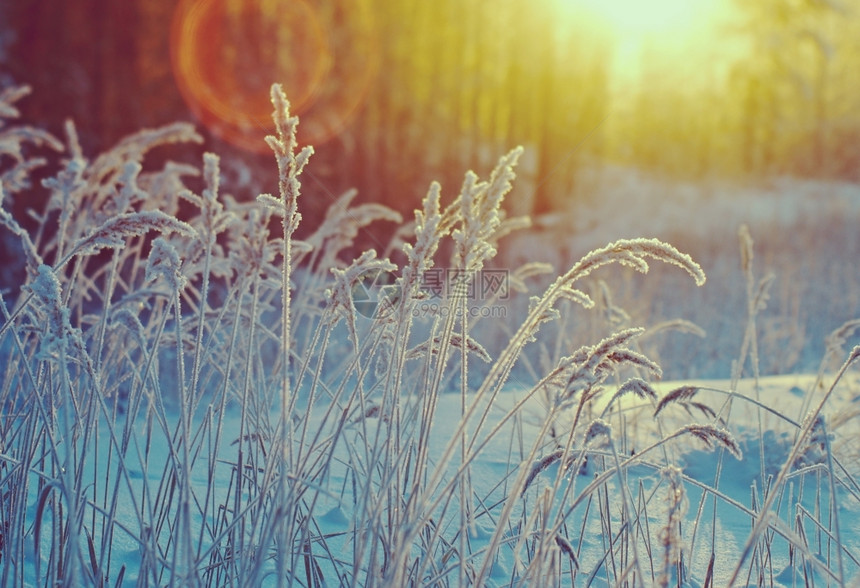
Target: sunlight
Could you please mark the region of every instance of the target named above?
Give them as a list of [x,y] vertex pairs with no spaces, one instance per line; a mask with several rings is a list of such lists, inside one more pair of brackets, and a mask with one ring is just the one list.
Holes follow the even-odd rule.
[[337,135],[350,119],[364,97],[374,73],[376,52],[366,1],[338,0],[330,3],[329,8],[338,7],[339,20],[332,19],[332,10],[324,11],[315,3],[304,0],[182,0],[176,5],[171,30],[171,54],[174,77],[187,106],[214,135],[246,150],[267,153],[270,149],[260,137],[271,131],[269,91],[271,80],[278,80],[287,89],[293,113],[304,115],[300,136],[303,143],[320,144]]
[[558,14],[559,32],[564,35],[566,29],[576,30],[575,23],[585,20],[602,29],[614,39],[614,76],[616,82],[634,79],[639,75],[643,53],[647,48],[649,60],[659,56],[659,61],[692,63],[710,53],[716,42],[715,37],[721,23],[729,12],[729,4],[724,0],[619,0],[550,0]]
[[560,6],[562,13],[568,12],[579,3],[587,12],[595,16],[622,38],[636,37],[640,38],[655,35],[681,32],[701,26],[713,11],[716,0],[699,0],[695,2],[683,0],[555,0]]

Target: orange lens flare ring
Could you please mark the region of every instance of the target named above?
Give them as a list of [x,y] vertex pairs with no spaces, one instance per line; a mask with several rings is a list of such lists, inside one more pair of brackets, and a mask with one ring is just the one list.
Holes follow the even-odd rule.
[[375,69],[371,50],[362,65],[353,63],[342,49],[339,53],[333,48],[358,43],[363,49],[354,48],[353,54],[374,46],[372,30],[364,2],[344,0],[341,10],[355,14],[341,14],[335,26],[323,22],[316,10],[306,0],[181,0],[175,9],[171,31],[171,62],[178,88],[190,110],[215,136],[250,151],[269,152],[262,137],[273,132],[269,91],[272,82],[281,82],[291,103],[291,113],[303,115],[299,130],[301,142],[319,145],[341,131],[363,98]]

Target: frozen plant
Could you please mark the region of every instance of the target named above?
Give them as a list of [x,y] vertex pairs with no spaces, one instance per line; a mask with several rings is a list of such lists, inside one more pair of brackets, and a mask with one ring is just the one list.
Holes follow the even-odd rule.
[[[531,292],[532,280],[551,272],[545,264],[528,263],[508,273],[519,313],[504,321],[469,316],[468,281],[493,264],[501,239],[528,221],[505,218],[504,206],[522,149],[508,151],[484,180],[470,171],[453,198],[433,181],[410,223],[394,230],[387,247],[344,259],[362,227],[402,221],[394,211],[345,192],[305,240],[294,239],[301,219],[301,175],[314,150],[297,142],[297,124],[282,88],[271,90],[276,134],[265,138],[277,158],[277,192],[240,203],[224,189],[218,155],[205,153],[200,167],[171,161],[154,170],[146,159],[148,150],[163,143],[200,141],[193,128],[182,123],[136,133],[96,157],[83,153],[73,124],[67,124],[65,146],[40,130],[10,125],[21,90],[0,94],[0,150],[13,156],[0,161],[0,225],[25,250],[25,281],[0,298],[0,407],[0,585],[72,585],[247,586],[659,585],[732,578],[775,584],[774,554],[786,544],[794,561],[840,585],[857,572],[857,554],[840,525],[840,499],[856,504],[860,488],[834,451],[823,408],[860,352],[855,349],[805,420],[793,419],[758,396],[701,384],[661,387],[661,366],[638,345],[644,337],[669,327],[699,332],[685,319],[641,327],[613,301],[607,284],[587,282],[602,268],[613,265],[646,273],[654,260],[676,267],[701,286],[705,272],[689,255],[658,239],[620,239],[587,253],[541,291]],[[742,460],[731,403],[777,419],[795,434],[784,464],[747,506],[725,493],[719,481],[725,459]],[[32,234],[10,213],[9,198],[28,190],[28,175],[41,161],[27,156],[33,144],[64,152],[56,177],[45,180],[51,196]],[[746,334],[738,363],[758,362],[755,321],[766,300],[770,280],[754,281],[750,233],[740,233],[748,298]],[[744,517],[750,532],[743,552],[733,559],[719,552],[713,524],[708,538],[706,503]],[[552,329],[580,329],[569,317],[573,306],[596,308],[611,331],[579,346],[552,340]],[[439,311],[431,316],[414,312],[428,295],[421,282],[429,270],[444,268],[439,251],[451,251],[450,269],[465,280],[436,301]],[[692,478],[681,457],[702,445],[713,452],[716,470],[708,481]],[[357,294],[378,275],[391,275],[375,315],[359,312]],[[552,345],[557,351],[541,370],[527,356],[528,350]],[[835,333],[827,354],[835,358],[855,324]],[[199,195],[184,185],[194,175],[203,179]],[[639,426],[653,428],[651,437],[637,435]]]

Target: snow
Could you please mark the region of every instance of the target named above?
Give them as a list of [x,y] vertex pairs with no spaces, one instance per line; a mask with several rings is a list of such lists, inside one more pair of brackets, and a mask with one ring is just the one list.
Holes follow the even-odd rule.
[[[682,526],[684,556],[693,575],[685,585],[702,586],[713,542],[717,555],[714,571],[714,585],[726,585],[752,526],[750,513],[723,500],[717,501],[718,515],[713,515],[713,498],[702,500],[702,492],[695,482],[715,487],[720,493],[748,509],[752,494],[762,501],[761,452],[765,455],[764,474],[775,477],[788,454],[796,429],[769,412],[755,410],[738,396],[728,408],[730,382],[719,380],[656,383],[660,397],[680,385],[701,387],[696,398],[720,412],[742,446],[744,458],[739,462],[719,451],[709,451],[689,437],[668,445],[669,454],[690,480],[684,485],[686,513]],[[542,401],[534,397],[523,406],[523,419],[510,421],[507,428],[490,442],[474,465],[473,480],[476,496],[501,498],[516,472],[521,447],[528,448],[548,410]],[[662,410],[662,432],[658,427],[652,403],[635,399],[624,403],[622,409],[607,419],[616,432],[624,417],[626,451],[635,452],[691,420],[690,414],[675,405]],[[777,408],[786,416],[801,422],[806,390],[812,390],[817,378],[809,374],[762,378],[756,391],[753,380],[742,380],[736,392]],[[341,535],[339,548],[348,553],[355,530],[352,526],[352,499],[347,491],[340,500],[344,470],[335,469],[317,507],[317,522],[323,535]],[[627,484],[631,491],[641,487],[649,501],[648,512],[650,529],[655,533],[666,523],[665,481],[661,476],[662,459],[658,451],[644,461],[654,467],[638,465],[627,470]],[[154,435],[148,448],[148,461],[130,467],[138,498],[145,484],[154,495],[162,481],[164,463],[169,463],[169,449],[163,436]],[[211,489],[218,497],[227,497],[231,463],[235,460],[240,422],[235,410],[224,414],[222,445],[214,456],[219,485]],[[441,395],[430,449],[435,461],[455,434],[461,408],[458,394]],[[841,487],[837,491],[839,524],[842,531],[842,547],[856,558],[860,553],[860,503]],[[816,471],[792,474],[791,482],[796,501],[811,513],[828,512],[827,491],[816,497],[815,484],[827,485]],[[770,554],[775,586],[804,585],[803,570],[791,562],[787,541],[777,538],[772,541]],[[803,519],[811,551],[832,559],[834,550],[810,522],[811,514],[801,515],[801,508],[786,501],[779,512],[787,529],[796,529],[797,516]],[[581,575],[587,576],[597,569],[605,551],[598,519],[592,517],[579,553]],[[856,436],[856,422],[851,421],[830,431],[835,454],[855,477],[860,467],[850,441]],[[142,554],[135,540],[117,532],[113,545],[116,568],[126,566],[125,582],[134,582]],[[826,422],[831,422],[837,412],[856,406],[860,379],[850,373],[845,383],[837,387],[825,410]],[[490,576],[491,585],[505,585],[516,564],[509,547],[503,548]],[[502,418],[527,392],[515,386],[502,391],[491,409],[492,418]],[[139,527],[135,501],[123,491],[116,522],[130,529]],[[208,459],[203,458],[193,475],[193,489],[198,498],[206,495]],[[493,530],[482,519],[471,541],[474,553],[488,542]],[[531,493],[537,495],[553,482],[558,469],[552,467],[541,473]],[[594,475],[590,468],[566,479],[580,491]],[[860,580],[858,564],[846,558],[846,573]],[[137,444],[144,440],[144,418],[139,418]],[[819,583],[826,580],[814,565],[810,570]],[[318,407],[310,423],[319,423],[323,411]],[[580,507],[570,519],[574,527],[583,511]],[[349,461],[344,445],[336,457]],[[715,477],[722,461],[722,474],[715,486]],[[694,529],[694,522],[701,507],[700,525]],[[193,521],[198,533],[201,519]],[[332,538],[329,545],[338,545],[338,538]],[[449,472],[458,466],[453,459]],[[701,415],[697,422],[710,422]]]
[[[691,256],[704,269],[709,281],[699,289],[671,269],[654,266],[647,277],[632,280],[618,272],[602,274],[618,306],[632,315],[634,325],[648,326],[680,317],[698,324],[708,334],[702,341],[676,335],[662,338],[648,354],[660,363],[667,378],[725,378],[731,374],[731,360],[737,356],[745,325],[746,295],[738,245],[738,229],[746,224],[754,241],[754,270],[757,281],[772,272],[775,276],[768,305],[758,316],[761,370],[768,375],[817,371],[824,352],[824,337],[845,322],[860,316],[860,274],[847,262],[860,256],[856,228],[860,223],[860,184],[780,177],[753,184],[714,180],[691,183],[654,176],[639,170],[607,165],[584,174],[577,196],[569,198],[569,208],[534,219],[533,229],[515,232],[501,243],[499,264],[512,270],[527,262],[548,261],[560,274],[587,252],[618,238],[657,237]],[[576,322],[588,324],[589,316],[575,316]]]

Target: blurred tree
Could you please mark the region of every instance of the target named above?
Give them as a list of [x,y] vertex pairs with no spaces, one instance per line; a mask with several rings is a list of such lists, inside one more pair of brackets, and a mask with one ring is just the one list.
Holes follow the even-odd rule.
[[90,150],[101,149],[140,127],[167,122],[163,117],[181,111],[182,105],[176,92],[164,92],[164,83],[170,83],[166,32],[172,2],[132,0],[117,2],[106,0],[26,0],[7,4],[3,27],[12,32],[12,38],[0,67],[15,81],[32,85],[35,92],[21,105],[27,119],[41,122],[59,135],[65,117],[78,120],[82,142]]
[[848,29],[857,34],[856,21],[843,5],[832,0],[767,0],[753,3],[737,3],[742,22],[737,31],[748,40],[750,49],[746,59],[737,63],[733,76],[734,88],[738,91],[742,113],[740,141],[744,154],[745,171],[750,174],[795,173],[802,175],[829,176],[837,166],[838,154],[832,151],[830,137],[834,124],[833,96],[848,81],[841,75],[833,75],[842,68],[836,64],[847,56],[841,55]]
[[248,192],[271,189],[271,155],[243,154],[225,144],[224,126],[246,124],[259,146],[266,131],[257,114],[237,123],[228,117],[251,108],[241,96],[262,94],[272,81],[309,80],[309,95],[296,91],[290,95],[302,120],[300,132],[315,139],[317,150],[305,190],[320,197],[304,200],[308,220],[318,217],[335,196],[354,184],[364,199],[380,200],[411,215],[431,179],[442,179],[449,194],[456,192],[468,167],[484,173],[500,154],[521,143],[529,152],[520,171],[525,180],[511,197],[518,212],[549,212],[575,193],[577,170],[603,152],[603,122],[608,111],[608,40],[584,22],[573,20],[561,31],[550,2],[476,0],[423,2],[379,0],[308,2],[325,34],[324,50],[302,51],[315,46],[308,26],[300,27],[298,3],[281,0],[213,0],[183,5],[218,11],[198,33],[201,55],[222,69],[199,72],[195,83],[216,83],[202,94],[229,94],[214,108],[221,120],[180,94],[171,66],[170,23],[178,4],[171,0],[26,0],[4,5],[7,52],[0,51],[0,68],[17,82],[33,84],[35,93],[23,103],[24,116],[61,136],[64,119],[76,119],[86,153],[92,155],[139,128],[199,117],[211,130],[208,148],[226,154],[225,160],[242,154],[249,171],[263,179],[244,185]]

